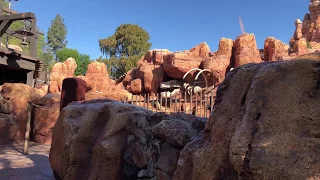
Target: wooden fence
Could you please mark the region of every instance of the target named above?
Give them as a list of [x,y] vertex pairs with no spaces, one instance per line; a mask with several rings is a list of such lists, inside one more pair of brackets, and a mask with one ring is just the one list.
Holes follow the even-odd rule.
[[183,112],[188,114],[192,114],[196,116],[207,118],[209,117],[213,109],[215,95],[214,88],[208,92],[204,93],[200,92],[201,93],[195,93],[179,92],[172,97],[171,95],[166,96],[165,93],[149,94],[137,95],[133,95],[131,98],[120,102],[133,104],[138,106],[147,108],[155,112],[163,112],[168,114],[176,112]]

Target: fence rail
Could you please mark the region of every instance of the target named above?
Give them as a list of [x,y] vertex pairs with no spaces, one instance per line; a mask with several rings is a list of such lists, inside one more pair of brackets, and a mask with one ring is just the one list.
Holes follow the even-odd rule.
[[120,102],[132,104],[152,110],[154,112],[163,112],[168,114],[176,112],[183,112],[188,114],[192,114],[196,116],[207,118],[209,117],[213,109],[214,101],[215,97],[214,88],[205,94],[201,92],[197,93],[180,92],[171,97],[169,92],[165,92],[154,94],[150,94],[134,95],[129,99]]

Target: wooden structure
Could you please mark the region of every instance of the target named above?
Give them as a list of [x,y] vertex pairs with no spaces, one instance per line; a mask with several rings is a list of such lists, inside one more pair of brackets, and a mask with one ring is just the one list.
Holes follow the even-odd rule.
[[[1,44],[0,47],[0,85],[7,82],[16,83],[23,83],[28,85],[34,88],[35,81],[38,77],[42,69],[42,62],[37,58],[37,41],[39,33],[37,31],[36,22],[36,18],[34,14],[30,12],[26,13],[19,13],[4,7],[0,7],[0,37],[3,41],[4,34],[15,37],[22,40],[22,41],[26,41],[26,44],[29,45],[29,52],[25,52],[10,48],[10,46]],[[21,30],[19,34],[17,30],[12,32],[9,29],[10,25],[15,21],[22,21],[20,20],[29,21],[29,25],[25,25],[25,29]],[[21,32],[25,33],[28,32],[27,36]]]

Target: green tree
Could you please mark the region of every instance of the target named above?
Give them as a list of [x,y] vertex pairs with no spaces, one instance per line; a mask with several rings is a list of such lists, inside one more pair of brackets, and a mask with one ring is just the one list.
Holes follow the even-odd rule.
[[121,24],[116,30],[114,34],[105,39],[100,39],[99,42],[100,49],[103,55],[106,55],[107,60],[103,60],[107,65],[109,73],[112,78],[117,78],[132,68],[135,67],[136,63],[141,57],[144,54],[149,50],[152,44],[149,42],[150,38],[149,34],[144,29],[137,25],[133,24]]
[[48,30],[47,37],[48,46],[51,48],[54,54],[55,56],[57,52],[57,51],[66,47],[68,42],[67,43],[66,37],[67,33],[67,29],[65,25],[63,17],[60,16],[58,13],[53,21],[51,21],[51,25]]
[[75,49],[69,48],[65,48],[58,51],[57,50],[56,57],[59,62],[63,62],[66,60],[71,57],[74,58],[77,64],[77,68],[75,72],[76,77],[77,76],[79,75],[83,75],[86,73],[88,64],[90,63],[90,56],[88,55],[79,53],[79,51]]

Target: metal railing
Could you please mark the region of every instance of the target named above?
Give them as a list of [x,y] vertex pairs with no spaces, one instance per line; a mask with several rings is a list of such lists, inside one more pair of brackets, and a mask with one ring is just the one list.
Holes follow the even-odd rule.
[[209,118],[210,115],[213,109],[214,101],[215,97],[214,88],[208,92],[204,93],[200,92],[201,93],[194,93],[180,92],[171,97],[168,91],[166,96],[165,94],[167,93],[147,94],[138,95],[134,95],[129,99],[123,100],[122,103],[127,103],[131,104],[150,109],[154,112],[163,112],[168,114],[176,112],[183,112],[188,114],[192,114],[196,116],[205,118]]

